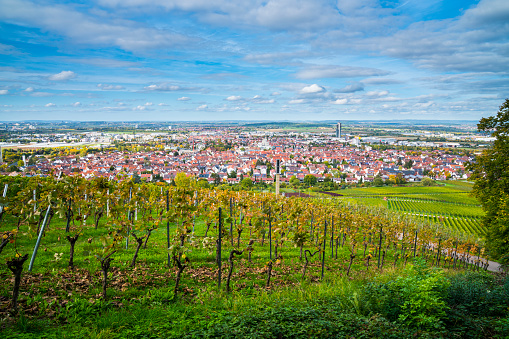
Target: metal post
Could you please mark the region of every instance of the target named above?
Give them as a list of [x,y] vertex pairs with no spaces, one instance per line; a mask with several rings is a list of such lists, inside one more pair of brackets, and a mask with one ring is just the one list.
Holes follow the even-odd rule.
[[42,226],[40,230],[32,256],[30,262],[28,270],[29,271],[31,272],[32,270],[35,259],[41,240],[46,224],[51,207],[51,204],[50,204],[45,215]]
[[327,228],[327,222],[325,219],[324,226],[324,230],[323,247],[323,252],[322,263],[321,280],[323,280],[324,276],[324,270],[325,258],[326,252],[325,254],[326,246],[326,242],[327,236],[326,238]]

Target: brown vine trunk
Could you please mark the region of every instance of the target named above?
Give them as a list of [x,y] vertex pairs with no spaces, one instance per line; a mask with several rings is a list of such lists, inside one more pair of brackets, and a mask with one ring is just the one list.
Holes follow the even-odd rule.
[[99,209],[101,210],[96,211],[94,215],[94,219],[95,229],[98,229],[99,222],[100,220],[103,215],[103,208]]
[[[177,265],[178,269],[175,282],[174,295],[174,299],[176,299],[178,294],[178,287],[180,282],[181,276],[182,273],[187,266],[188,265],[183,265],[180,259],[181,256],[180,253],[175,256],[174,255],[174,260]],[[188,262],[188,260],[186,257],[186,262]]]
[[229,258],[229,262],[230,266],[228,274],[227,279],[226,285],[227,293],[230,293],[230,284],[231,276],[233,271],[234,265],[233,258],[234,260],[234,255],[240,255],[244,252],[243,251],[233,250],[230,253]]
[[272,268],[273,264],[271,260],[267,265],[268,270],[267,271],[267,276],[266,287],[267,289],[270,285],[270,283]]
[[237,247],[240,247],[240,241],[242,230],[242,229],[239,230],[238,228],[237,233],[238,231],[237,243]]
[[347,276],[349,275],[353,262],[353,261],[356,256],[357,255],[351,254],[350,256],[350,260],[349,265],[347,271]]
[[314,251],[316,252],[312,253],[308,250],[305,250],[304,255],[305,259],[305,263],[303,269],[302,280],[305,276],[305,272],[306,274],[307,267],[309,263],[308,255],[308,253],[310,258],[314,256],[315,254],[319,252],[320,251]]
[[115,251],[106,256],[105,258],[101,259],[101,269],[103,274],[102,289],[102,294],[103,300],[107,300],[107,284],[108,272],[110,268],[111,261],[115,260],[114,259],[109,257],[115,252]]
[[23,255],[25,256],[15,258],[7,261],[7,265],[14,275],[15,279],[13,289],[13,294],[11,303],[11,307],[14,313],[17,313],[18,309],[18,305],[17,302],[19,294],[19,289],[21,282],[21,275],[23,270],[23,266],[24,262],[28,259],[28,254]]
[[152,229],[148,229],[147,232],[148,232],[146,238],[145,236],[145,241],[143,247],[143,249],[146,249],[147,243],[152,231],[156,228],[150,228]]
[[137,243],[137,245],[134,256],[133,257],[132,261],[130,265],[130,267],[135,267],[137,257],[140,249],[143,244],[143,241],[144,237],[139,237],[139,238],[133,233],[132,233]]
[[66,239],[69,241],[70,245],[70,255],[68,267],[72,270],[73,270],[74,266],[74,261],[73,263],[74,255],[75,244],[79,237],[79,234],[78,234],[73,237],[67,236],[66,235]]
[[211,224],[211,223],[207,223],[207,227],[205,232],[205,236],[206,238]]

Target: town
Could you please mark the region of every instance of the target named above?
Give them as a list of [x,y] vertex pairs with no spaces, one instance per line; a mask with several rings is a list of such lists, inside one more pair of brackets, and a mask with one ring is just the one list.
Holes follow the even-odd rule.
[[[364,184],[383,183],[419,182],[426,176],[436,180],[468,179],[469,174],[464,165],[473,160],[474,150],[467,150],[454,140],[488,142],[487,138],[473,134],[453,134],[404,131],[408,138],[389,136],[378,136],[346,133],[341,130],[341,122],[326,130],[324,126],[314,132],[279,131],[231,126],[211,128],[166,128],[166,130],[125,133],[88,131],[80,133],[73,132],[44,134],[11,135],[11,140],[3,143],[2,164],[0,168],[5,174],[30,176],[51,174],[56,176],[79,174],[85,178],[104,177],[111,180],[119,176],[132,177],[138,180],[171,182],[180,172],[211,184],[238,184],[243,178],[250,178],[253,183],[273,184],[276,172],[275,165],[278,159],[282,165],[280,181],[284,184],[292,182],[304,182],[306,177],[314,176],[313,182],[332,182],[339,185]],[[438,135],[449,136],[442,141],[415,140],[416,134],[430,138]],[[23,137],[25,141],[16,143],[11,142],[17,137]]]

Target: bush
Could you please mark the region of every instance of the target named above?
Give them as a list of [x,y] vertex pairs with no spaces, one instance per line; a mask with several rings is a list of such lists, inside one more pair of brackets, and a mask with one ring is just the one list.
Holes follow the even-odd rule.
[[243,309],[240,314],[229,312],[216,321],[208,321],[209,326],[196,326],[195,330],[189,333],[189,337],[196,338],[344,338],[348,337],[363,338],[413,338],[414,334],[397,324],[391,323],[379,316],[374,316],[370,318],[343,312],[339,306],[340,302],[332,303],[326,302],[321,305],[282,305],[278,307],[261,309],[257,308]]
[[509,279],[507,276],[503,277],[496,277],[486,272],[467,272],[466,274],[458,275],[451,278],[451,284],[448,290],[446,299],[451,308],[464,315],[474,315],[484,317],[491,317],[506,316],[509,306]]
[[399,276],[393,281],[378,283],[376,282],[367,284],[364,292],[366,300],[369,304],[368,308],[374,313],[378,313],[390,320],[399,322],[411,328],[418,328],[428,330],[439,330],[443,329],[443,321],[446,316],[446,310],[449,308],[444,300],[450,283],[444,276],[442,270],[428,268],[422,258],[416,258],[415,265],[409,265],[405,270],[403,276]]

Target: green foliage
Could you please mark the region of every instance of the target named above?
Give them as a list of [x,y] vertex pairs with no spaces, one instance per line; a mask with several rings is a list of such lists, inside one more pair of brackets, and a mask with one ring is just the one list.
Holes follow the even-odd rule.
[[451,284],[448,289],[447,298],[447,303],[457,312],[464,316],[467,315],[482,317],[490,316],[491,317],[506,315],[509,308],[509,277],[497,278],[486,272],[468,272],[463,275],[458,275],[451,278]]
[[435,184],[434,180],[433,180],[430,178],[426,177],[422,179],[421,184],[424,186],[434,186]]
[[366,285],[365,295],[368,301],[371,305],[371,310],[381,314],[390,320],[397,321],[411,328],[418,328],[430,330],[438,330],[443,328],[443,320],[446,315],[447,306],[444,300],[449,282],[444,276],[442,271],[428,268],[423,260],[419,258],[415,261],[415,265],[410,265],[406,268],[403,276],[398,277],[393,281],[381,283],[374,282]]
[[243,188],[248,189],[252,187],[253,186],[253,182],[252,182],[251,178],[244,178],[240,183],[240,184]]
[[509,219],[509,99],[507,99],[500,108],[496,116],[481,119],[478,125],[478,130],[484,133],[496,138],[492,147],[484,151],[481,155],[477,156],[475,162],[469,164],[466,168],[473,172],[471,177],[475,182],[473,193],[481,202],[486,213],[483,222],[488,230],[486,235],[487,247],[493,257],[499,258],[503,255],[509,253],[509,228],[507,222]]
[[356,336],[354,338],[412,338],[412,333],[378,316],[368,318],[345,312],[341,308],[336,300],[326,300],[321,305],[293,304],[278,305],[274,307],[252,307],[245,309],[239,314],[235,312],[229,312],[219,316],[191,332],[189,337],[206,338],[339,338]]
[[380,177],[376,177],[373,181],[373,186],[378,187],[380,187],[384,185],[384,181]]
[[191,181],[189,177],[183,172],[179,172],[175,177],[175,183],[177,187],[182,188],[189,188],[191,184]]
[[310,186],[312,186],[316,184],[317,182],[317,178],[313,175],[309,174],[304,177],[304,183],[305,183]]

